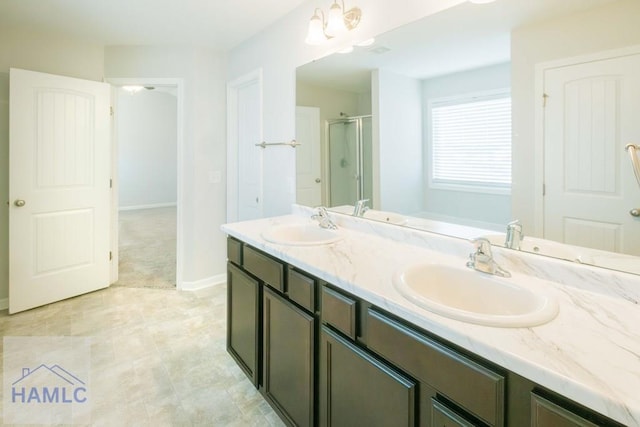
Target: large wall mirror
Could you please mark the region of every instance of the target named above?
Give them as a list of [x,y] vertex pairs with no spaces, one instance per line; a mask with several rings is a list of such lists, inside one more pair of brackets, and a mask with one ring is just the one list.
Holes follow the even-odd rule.
[[640,209],[640,185],[635,179],[630,155],[624,148],[629,143],[640,144],[640,36],[638,0],[498,0],[482,5],[467,2],[376,37],[372,44],[355,45],[350,53],[337,53],[297,68],[296,138],[304,145],[297,147],[297,203],[313,206],[324,205],[340,213],[351,214],[357,201],[367,199],[370,208],[363,217],[464,238],[486,236],[496,245],[504,245],[507,224],[518,219],[524,234],[519,250],[640,274],[640,218],[632,213]]

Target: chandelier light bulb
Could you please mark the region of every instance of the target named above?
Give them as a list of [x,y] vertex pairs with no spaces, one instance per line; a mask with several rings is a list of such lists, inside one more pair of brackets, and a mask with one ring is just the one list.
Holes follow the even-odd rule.
[[338,36],[346,32],[347,28],[345,27],[343,11],[341,6],[335,1],[331,6],[328,13],[326,33],[330,36]]
[[310,20],[308,30],[307,36],[305,42],[310,45],[319,45],[326,41],[327,37],[325,36],[324,29],[323,21],[316,11]]

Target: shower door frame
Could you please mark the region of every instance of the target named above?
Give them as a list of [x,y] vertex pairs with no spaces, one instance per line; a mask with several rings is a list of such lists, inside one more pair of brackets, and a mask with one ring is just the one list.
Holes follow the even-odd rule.
[[357,177],[356,194],[357,200],[362,200],[364,192],[364,171],[363,164],[364,152],[362,130],[362,123],[365,118],[372,118],[372,115],[366,115],[352,116],[336,119],[329,119],[325,121],[325,130],[326,162],[327,192],[326,190],[327,205],[331,207],[333,205],[331,191],[331,155],[330,132],[330,126],[333,124],[356,122],[356,154],[356,171]]

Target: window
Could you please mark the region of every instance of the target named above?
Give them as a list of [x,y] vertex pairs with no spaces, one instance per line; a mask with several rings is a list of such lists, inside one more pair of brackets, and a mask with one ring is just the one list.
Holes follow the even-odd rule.
[[486,192],[509,194],[511,185],[511,94],[506,90],[495,93],[430,101],[429,108],[431,120],[431,168],[430,187],[435,188],[460,189],[465,191]]

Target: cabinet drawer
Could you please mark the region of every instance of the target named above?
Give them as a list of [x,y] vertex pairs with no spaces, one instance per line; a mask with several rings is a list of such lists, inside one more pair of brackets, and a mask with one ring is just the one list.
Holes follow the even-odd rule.
[[232,262],[237,265],[242,265],[242,242],[239,241],[233,238],[229,237],[227,240],[227,255],[228,261]]
[[448,398],[488,424],[494,426],[504,426],[504,408],[505,382],[504,377],[475,362],[445,346],[373,310],[368,310],[366,316],[367,333],[366,341],[369,348],[415,377],[428,384]]
[[288,271],[287,284],[288,289],[287,292],[290,299],[311,312],[314,312],[315,308],[315,290],[316,280],[290,267]]
[[356,340],[356,333],[357,301],[334,290],[323,286],[321,299],[322,321],[332,326],[352,339]]
[[283,271],[284,269],[282,264],[276,260],[248,246],[244,245],[243,248],[243,267],[261,280],[266,284],[282,292],[284,291]]

